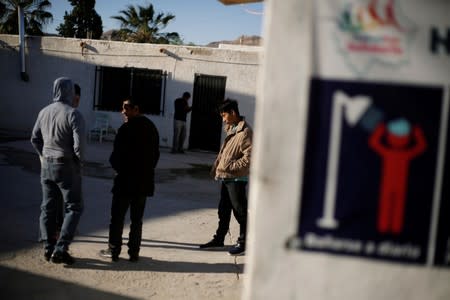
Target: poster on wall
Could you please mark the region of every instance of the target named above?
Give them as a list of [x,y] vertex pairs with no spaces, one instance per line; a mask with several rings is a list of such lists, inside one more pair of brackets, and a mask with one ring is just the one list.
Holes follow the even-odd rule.
[[446,139],[449,109],[444,87],[317,79],[311,82],[308,125],[298,235],[299,247],[303,250],[325,252],[407,263],[425,264],[431,260],[442,265],[448,264],[448,231],[449,209],[439,211],[442,199],[449,199],[448,190],[442,188]]
[[308,121],[300,197],[300,214],[297,236],[289,241],[288,246],[308,251],[350,256],[387,262],[450,267],[450,184],[450,146],[448,131],[449,127],[450,77],[450,42],[448,11],[449,3],[444,1],[430,3],[395,0],[324,0],[317,3],[317,24],[314,36],[316,49],[314,76],[310,86]]

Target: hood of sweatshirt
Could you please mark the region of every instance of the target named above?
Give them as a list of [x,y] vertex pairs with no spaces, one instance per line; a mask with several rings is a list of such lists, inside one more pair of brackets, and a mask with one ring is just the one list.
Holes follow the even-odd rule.
[[70,79],[66,77],[60,77],[54,81],[53,88],[53,102],[61,102],[66,104],[71,105],[74,97],[74,85],[71,79]]

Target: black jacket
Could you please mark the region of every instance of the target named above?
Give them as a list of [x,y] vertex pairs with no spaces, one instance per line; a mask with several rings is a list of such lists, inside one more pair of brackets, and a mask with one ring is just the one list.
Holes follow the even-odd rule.
[[131,119],[120,127],[116,136],[112,153],[109,160],[113,168],[117,173],[112,191],[115,194],[126,195],[153,196],[154,192],[154,170],[160,157],[159,146],[159,135],[154,123],[144,116],[140,115]]
[[175,100],[174,104],[175,108],[174,119],[177,120],[186,122],[187,114],[189,112],[193,109],[189,106],[187,100],[183,98],[179,98]]

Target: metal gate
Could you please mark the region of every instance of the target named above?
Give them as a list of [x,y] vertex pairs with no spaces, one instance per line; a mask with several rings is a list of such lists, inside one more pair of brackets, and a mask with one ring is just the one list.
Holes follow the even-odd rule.
[[226,81],[226,77],[220,76],[213,76],[201,74],[196,74],[195,76],[193,93],[191,121],[189,143],[189,149],[194,150],[202,150],[218,152],[220,148],[222,125],[222,121],[217,109],[220,102],[224,100]]

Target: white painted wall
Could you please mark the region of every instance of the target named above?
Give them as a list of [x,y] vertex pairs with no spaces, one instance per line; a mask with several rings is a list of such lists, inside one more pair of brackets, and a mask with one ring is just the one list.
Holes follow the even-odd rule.
[[[89,124],[93,123],[94,113],[93,109],[95,77],[95,66],[129,67],[159,69],[168,72],[164,116],[148,116],[154,121],[160,132],[162,146],[171,146],[173,125],[173,101],[185,91],[193,91],[194,77],[196,73],[227,77],[225,97],[232,97],[239,101],[241,113],[253,124],[257,75],[262,51],[229,50],[224,49],[148,44],[141,44],[96,40],[87,40],[51,37],[26,37],[26,68],[30,79],[27,83],[20,79],[19,48],[18,36],[10,35],[0,35],[0,87],[2,91],[0,105],[0,128],[30,131],[39,110],[51,101],[52,85],[56,78],[62,76],[70,77],[81,86],[82,90],[80,109]],[[122,122],[121,114],[110,112],[113,127],[118,128]],[[179,59],[174,58],[161,52],[163,47]],[[87,45],[83,50],[80,45],[82,41]],[[186,137],[186,146],[190,138]],[[188,134],[190,121],[188,118]]]
[[[404,8],[403,13],[411,18],[417,26],[416,38],[408,48],[409,56],[405,63],[398,65],[375,63],[371,69],[357,73],[338,55],[334,44],[332,30],[338,8],[355,1],[314,0],[265,0],[264,38],[266,42],[256,105],[254,146],[250,185],[249,230],[244,299],[306,299],[317,300],[344,299],[348,300],[375,299],[450,299],[450,269],[431,266],[395,263],[377,260],[288,249],[285,243],[297,233],[299,218],[307,120],[308,116],[308,86],[311,75],[334,79],[341,78],[366,82],[375,81],[447,85],[447,98],[450,84],[450,57],[442,51],[440,55],[429,54],[429,27],[434,24],[443,24],[443,30],[450,28],[450,1],[395,1]],[[358,3],[367,4],[368,0],[362,0]]]

